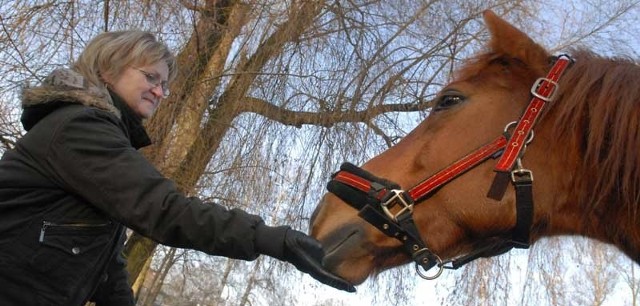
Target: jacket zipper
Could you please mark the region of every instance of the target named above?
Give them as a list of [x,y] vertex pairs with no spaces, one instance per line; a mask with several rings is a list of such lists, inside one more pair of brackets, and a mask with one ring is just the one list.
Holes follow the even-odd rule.
[[98,223],[54,223],[56,222],[43,221],[43,225],[42,225],[39,238],[39,242],[43,242],[44,240],[45,232],[47,228],[54,227],[80,228],[94,228],[103,227],[108,225],[112,222]]

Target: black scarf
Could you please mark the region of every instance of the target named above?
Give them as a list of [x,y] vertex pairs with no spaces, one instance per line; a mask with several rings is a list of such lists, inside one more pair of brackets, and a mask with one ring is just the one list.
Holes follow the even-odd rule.
[[129,133],[129,138],[133,147],[137,149],[150,145],[152,143],[142,123],[142,119],[136,114],[133,111],[126,103],[122,98],[115,93],[113,91],[109,90],[114,106],[120,111],[122,116],[121,119],[125,125]]

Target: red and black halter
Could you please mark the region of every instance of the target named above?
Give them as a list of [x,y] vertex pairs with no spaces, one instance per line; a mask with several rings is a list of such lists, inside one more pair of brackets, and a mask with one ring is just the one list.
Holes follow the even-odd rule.
[[[456,269],[465,264],[478,258],[499,255],[513,248],[528,248],[530,241],[530,231],[533,219],[532,172],[523,168],[520,161],[527,145],[533,139],[533,128],[546,105],[553,101],[558,87],[557,82],[572,60],[568,55],[558,56],[551,70],[545,78],[539,78],[531,88],[532,98],[520,119],[508,125],[503,134],[406,191],[400,189],[398,184],[376,176],[350,163],[342,164],[339,172],[335,173],[327,186],[328,190],[359,211],[358,215],[387,235],[401,241],[405,250],[410,254],[415,263],[418,274],[425,279],[436,279],[445,268]],[[428,198],[440,187],[490,158],[500,158],[495,167],[497,174],[488,196],[499,200],[503,197],[509,178],[515,188],[516,198],[516,223],[509,237],[500,237],[494,242],[471,253],[445,262],[426,246],[413,220],[413,207]],[[435,275],[429,276],[422,273],[420,268],[426,271],[437,265],[439,269]],[[516,127],[509,131],[514,123]]]

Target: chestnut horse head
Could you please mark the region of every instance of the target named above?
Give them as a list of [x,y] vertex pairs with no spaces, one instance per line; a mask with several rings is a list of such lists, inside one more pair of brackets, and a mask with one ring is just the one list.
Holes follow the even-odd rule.
[[[572,50],[571,57],[576,61],[553,75],[560,61],[567,63],[567,58],[555,58],[526,35],[488,10],[483,16],[491,35],[487,50],[463,64],[454,75],[453,81],[441,90],[428,117],[396,145],[358,167],[346,165],[334,177],[311,219],[310,234],[322,242],[326,252],[325,264],[328,269],[355,284],[363,283],[371,274],[420,259],[423,269],[500,254],[514,247],[525,247],[544,236],[561,235],[582,235],[615,245],[636,262],[640,262],[640,152],[640,68],[630,60],[600,57],[586,50]],[[522,142],[514,152],[511,147],[519,132]],[[506,164],[506,172],[496,171],[504,160],[511,158]],[[524,188],[518,189],[521,174],[525,175]],[[503,188],[500,177],[509,178]],[[540,94],[540,87],[549,88]]]

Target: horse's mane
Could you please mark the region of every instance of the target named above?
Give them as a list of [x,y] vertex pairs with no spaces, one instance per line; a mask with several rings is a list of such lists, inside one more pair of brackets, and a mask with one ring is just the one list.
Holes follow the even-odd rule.
[[575,198],[587,214],[612,210],[627,213],[633,223],[639,219],[640,193],[640,67],[633,60],[622,58],[605,58],[585,50],[576,50],[571,54],[576,61],[566,72],[559,84],[558,96],[552,107],[557,143],[553,144],[553,148],[564,148],[568,145],[573,146],[569,150],[579,153],[578,170],[571,174],[574,178]]

